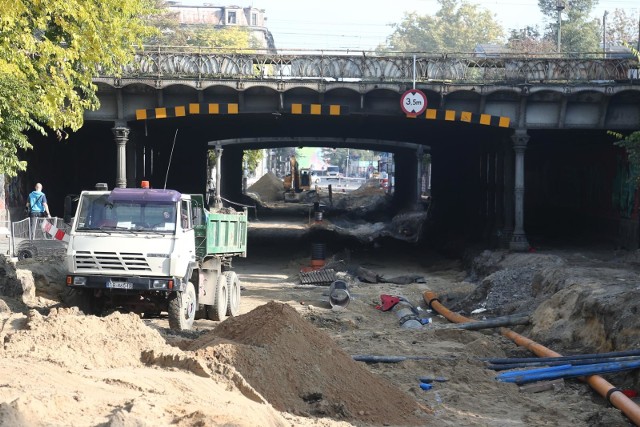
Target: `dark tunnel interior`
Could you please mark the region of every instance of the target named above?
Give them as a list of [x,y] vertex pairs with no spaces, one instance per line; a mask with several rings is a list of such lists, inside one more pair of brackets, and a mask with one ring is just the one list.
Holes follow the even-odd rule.
[[[127,186],[137,186],[141,180],[149,180],[156,189],[165,186],[187,193],[205,192],[208,142],[235,138],[268,137],[324,137],[398,141],[424,145],[432,160],[432,225],[429,229],[438,231],[440,242],[459,237],[483,241],[501,231],[513,210],[513,196],[506,177],[513,173],[512,130],[457,122],[409,120],[402,116],[358,114],[337,117],[278,114],[242,114],[230,116],[192,116],[181,118],[129,122],[130,131],[127,152]],[[525,230],[534,243],[554,239],[588,237],[610,242],[617,241],[621,232],[633,235],[637,245],[636,206],[632,206],[633,189],[623,151],[613,145],[613,139],[605,131],[565,130],[529,130],[530,139],[525,154]],[[113,189],[116,178],[116,145],[112,131],[113,122],[87,122],[84,127],[64,140],[33,135],[29,138],[35,148],[23,154],[29,168],[19,178],[20,190],[27,194],[36,182],[42,182],[53,213],[62,217],[64,196],[93,188],[96,182],[105,182]],[[393,152],[397,162],[395,204],[397,209],[409,207],[415,191],[415,151],[393,145],[386,147],[362,144],[351,148],[383,150]],[[225,146],[223,169],[223,196],[232,200],[241,196],[242,149],[274,148],[274,146],[245,145]]]

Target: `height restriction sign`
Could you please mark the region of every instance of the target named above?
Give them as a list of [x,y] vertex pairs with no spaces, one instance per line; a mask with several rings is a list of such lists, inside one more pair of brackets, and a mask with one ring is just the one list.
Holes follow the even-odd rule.
[[401,108],[405,112],[408,117],[415,117],[421,114],[426,110],[427,106],[427,99],[425,94],[421,91],[417,89],[411,89],[403,93],[400,99]]

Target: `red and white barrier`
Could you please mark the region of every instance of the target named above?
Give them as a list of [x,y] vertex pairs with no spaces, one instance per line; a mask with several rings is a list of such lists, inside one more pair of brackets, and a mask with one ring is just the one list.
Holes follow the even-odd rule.
[[54,226],[50,221],[44,220],[42,223],[42,231],[52,236],[57,240],[68,242],[70,237],[63,231]]

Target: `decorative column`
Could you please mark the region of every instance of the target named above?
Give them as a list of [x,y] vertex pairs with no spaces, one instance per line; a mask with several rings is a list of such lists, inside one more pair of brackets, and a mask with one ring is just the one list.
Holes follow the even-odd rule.
[[527,240],[523,225],[524,221],[524,192],[525,194],[524,167],[525,151],[530,137],[527,133],[526,129],[517,129],[512,137],[515,156],[515,184],[514,188],[515,206],[515,228],[509,246],[510,249],[516,251],[525,251],[529,249],[529,244]]
[[491,234],[491,238],[490,242],[492,246],[500,246],[503,235],[505,222],[504,201],[505,182],[504,159],[504,149],[501,144],[496,144],[496,167],[495,190],[495,214],[496,218],[494,223],[494,227]]
[[127,182],[127,177],[126,173],[127,169],[126,154],[126,148],[128,140],[128,136],[130,131],[129,127],[120,126],[112,128],[112,130],[117,147],[117,155],[116,162],[117,160],[116,179],[116,187],[122,188],[126,188]]
[[422,190],[422,181],[424,170],[423,171],[424,157],[424,147],[420,144],[419,144],[416,151],[417,164],[416,190],[416,196],[415,205],[418,210],[422,206],[421,202]]
[[219,143],[215,145],[216,165],[216,184],[215,182],[216,190],[214,202],[214,208],[218,210],[223,208],[221,194],[221,169],[222,155],[224,150]]
[[500,246],[504,248],[508,248],[512,238],[514,229],[514,154],[511,142],[507,139],[502,141],[504,157],[503,158],[503,211],[504,225],[500,240]]

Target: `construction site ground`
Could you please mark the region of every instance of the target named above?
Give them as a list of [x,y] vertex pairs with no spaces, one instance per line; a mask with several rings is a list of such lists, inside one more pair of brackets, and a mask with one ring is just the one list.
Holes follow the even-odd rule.
[[[197,319],[192,331],[170,331],[166,314],[148,319],[132,313],[113,312],[101,317],[87,316],[63,304],[65,270],[61,258],[35,259],[0,264],[0,426],[219,426],[586,426],[626,426],[631,424],[622,414],[580,381],[570,378],[554,388],[537,393],[522,393],[517,385],[498,382],[482,358],[533,356],[492,329],[479,331],[458,330],[428,308],[423,299],[423,291],[434,290],[446,306],[477,319],[517,313],[529,313],[531,324],[512,328],[563,354],[593,353],[638,348],[640,335],[638,274],[640,258],[637,252],[617,251],[610,247],[537,246],[535,252],[515,253],[468,248],[460,258],[443,257],[428,247],[385,237],[367,243],[357,237],[310,228],[304,206],[298,206],[288,220],[268,214],[251,223],[248,257],[233,261],[243,286],[240,316],[221,322]],[[299,271],[310,264],[310,245],[320,239],[326,243],[326,258],[348,285],[351,299],[347,307],[337,310],[329,305],[328,286],[302,286],[299,281]],[[433,321],[418,330],[401,329],[396,313],[377,310],[381,294],[400,295],[420,308],[420,316]],[[622,389],[640,390],[638,373],[608,374],[607,379]],[[401,362],[368,364],[353,361],[351,355],[417,356]],[[419,376],[445,377],[446,381],[434,383],[431,390],[420,389]],[[380,283],[367,283],[356,278],[360,267],[380,278]],[[384,280],[412,276],[410,284],[389,283]]]

